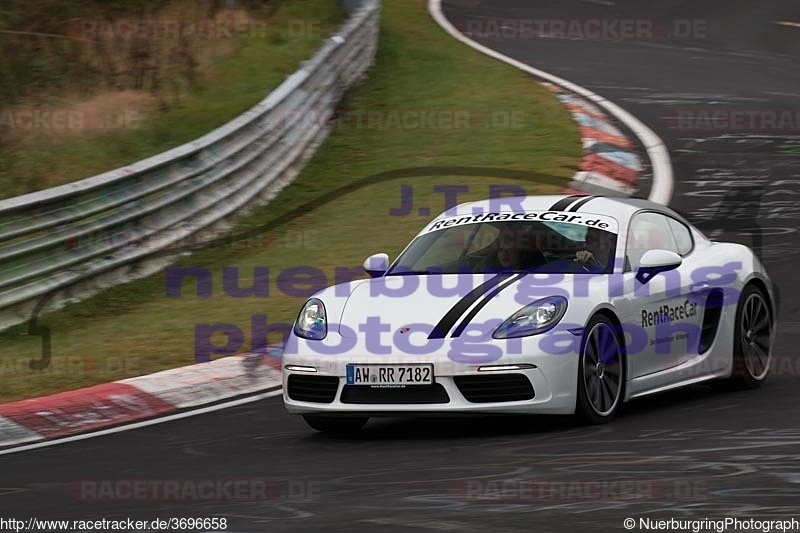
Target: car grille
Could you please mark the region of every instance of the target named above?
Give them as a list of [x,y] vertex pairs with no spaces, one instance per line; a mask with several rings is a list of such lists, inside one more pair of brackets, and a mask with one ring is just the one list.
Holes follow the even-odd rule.
[[343,389],[341,396],[341,403],[362,404],[408,404],[449,403],[449,397],[441,384],[436,383],[431,385],[413,385],[402,388],[393,388],[373,387],[366,385],[346,385]]
[[534,390],[528,378],[522,374],[495,374],[491,375],[458,376],[454,377],[454,381],[459,390],[468,402],[475,403],[502,402],[520,401],[533,399],[535,395]]
[[287,388],[288,396],[292,399],[298,401],[321,403],[331,403],[335,398],[339,383],[339,378],[335,376],[319,376],[301,375],[293,374],[288,377]]

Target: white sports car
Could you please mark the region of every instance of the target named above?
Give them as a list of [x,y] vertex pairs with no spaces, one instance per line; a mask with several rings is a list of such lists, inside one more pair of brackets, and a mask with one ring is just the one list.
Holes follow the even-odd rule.
[[712,242],[672,209],[645,200],[586,196],[531,196],[464,203],[434,218],[390,265],[387,254],[371,255],[363,264],[371,278],[331,286],[304,303],[283,353],[284,404],[290,413],[302,414],[310,426],[321,431],[340,432],[360,429],[370,416],[470,413],[530,413],[577,414],[593,424],[610,420],[624,402],[637,397],[702,381],[721,379],[747,387],[759,386],[768,374],[775,329],[776,304],[773,284],[756,255],[744,245]]

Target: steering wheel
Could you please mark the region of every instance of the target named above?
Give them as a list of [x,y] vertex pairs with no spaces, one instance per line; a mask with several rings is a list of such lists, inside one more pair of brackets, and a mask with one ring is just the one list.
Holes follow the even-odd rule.
[[572,258],[572,263],[576,264],[586,272],[588,273],[592,273],[595,271],[589,267],[592,266],[599,269],[603,269],[605,267],[597,259],[592,253],[591,256],[587,261],[581,261],[576,258]]

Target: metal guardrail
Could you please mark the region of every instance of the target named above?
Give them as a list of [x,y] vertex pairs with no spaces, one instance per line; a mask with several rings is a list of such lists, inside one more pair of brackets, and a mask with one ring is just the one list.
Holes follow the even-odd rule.
[[351,14],[336,34],[327,39],[310,60],[253,108],[219,128],[191,142],[133,164],[69,184],[0,201],[0,329],[25,321],[41,296],[59,290],[55,305],[85,297],[101,288],[152,273],[170,261],[160,253],[190,238],[195,243],[213,238],[214,234],[230,226],[230,219],[246,206],[265,202],[294,178],[330,130],[326,123],[346,89],[353,85],[372,63],[378,43],[380,0],[348,0]]

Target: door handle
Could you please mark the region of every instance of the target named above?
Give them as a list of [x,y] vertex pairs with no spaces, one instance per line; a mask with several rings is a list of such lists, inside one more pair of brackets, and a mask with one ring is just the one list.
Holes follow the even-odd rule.
[[694,283],[690,286],[691,292],[701,292],[710,288],[711,287],[709,283],[705,282],[696,282],[698,283]]

